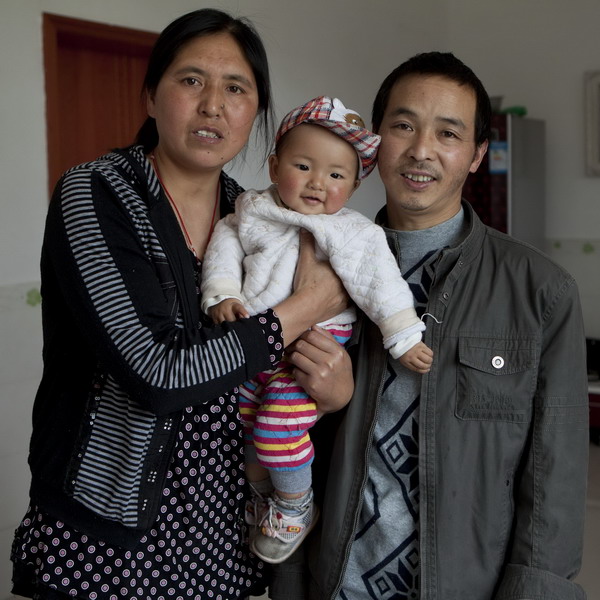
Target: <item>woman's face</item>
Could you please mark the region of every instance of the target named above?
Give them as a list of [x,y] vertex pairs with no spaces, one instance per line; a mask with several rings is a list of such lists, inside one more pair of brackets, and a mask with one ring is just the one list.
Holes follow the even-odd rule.
[[252,69],[233,37],[225,32],[192,39],[184,45],[163,75],[155,92],[147,97],[147,113],[155,119],[160,141],[155,151],[164,165],[169,163],[181,170],[195,171],[218,170],[239,153],[248,140],[258,109],[258,91]]

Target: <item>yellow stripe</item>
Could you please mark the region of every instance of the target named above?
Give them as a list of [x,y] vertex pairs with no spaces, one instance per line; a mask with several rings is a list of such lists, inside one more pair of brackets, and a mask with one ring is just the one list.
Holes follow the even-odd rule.
[[287,449],[294,450],[299,447],[305,443],[310,439],[307,433],[300,441],[293,443],[289,443],[282,440],[278,443],[273,443],[269,444],[260,442],[254,440],[254,444],[257,449],[270,450],[276,450]]
[[292,379],[289,372],[283,372],[279,371],[281,372],[277,372],[270,377],[270,381],[277,379],[285,378]]
[[309,410],[316,411],[316,403],[312,402],[308,402],[304,404],[300,405],[292,406],[271,404],[269,401],[265,401],[262,405],[262,411],[270,411],[274,413],[278,412],[283,413],[292,413],[301,412]]

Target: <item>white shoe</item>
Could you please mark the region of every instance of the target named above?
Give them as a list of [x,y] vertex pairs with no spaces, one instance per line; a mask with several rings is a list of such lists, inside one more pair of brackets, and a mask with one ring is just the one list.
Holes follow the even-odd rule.
[[260,524],[264,519],[269,509],[268,498],[259,493],[252,484],[249,484],[251,494],[250,498],[246,500],[244,514],[244,519],[249,528],[249,540],[251,544],[258,531],[258,528]]
[[[306,502],[297,508],[291,505],[276,495],[268,500],[268,510],[263,519],[260,527],[251,541],[251,549],[254,554],[266,562],[273,564],[281,563],[294,553],[317,522],[319,514],[318,508],[313,501],[312,489]],[[297,514],[285,514],[282,509],[288,510],[296,510]]]

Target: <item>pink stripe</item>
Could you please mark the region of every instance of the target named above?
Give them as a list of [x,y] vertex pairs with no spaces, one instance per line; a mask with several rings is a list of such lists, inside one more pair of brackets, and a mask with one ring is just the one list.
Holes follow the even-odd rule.
[[251,411],[256,412],[257,408],[259,405],[258,403],[243,399],[244,398],[240,397],[239,404],[239,408],[242,409],[242,408]]
[[270,405],[270,406],[262,408],[258,414],[260,419],[261,415],[262,416],[277,418],[289,419],[293,419],[296,417],[313,417],[317,414],[315,409],[301,410],[294,411],[292,412],[288,411],[278,410],[278,407]]
[[258,456],[273,457],[292,457],[306,449],[306,445],[292,451],[288,449],[283,449],[278,451],[274,450],[264,451],[262,449],[258,449],[257,454]]
[[328,331],[334,335],[335,335],[342,338],[350,338],[352,334],[352,331],[350,330],[334,328],[327,328],[327,332]]
[[263,464],[264,467],[271,468],[300,467],[305,465],[314,458],[314,451],[301,460],[295,461],[283,462],[271,462]]
[[284,448],[280,450],[263,450],[257,447],[257,453],[259,456],[270,457],[275,457],[285,459],[285,457],[289,457],[290,460],[301,460],[296,457],[309,449],[310,452],[312,447],[309,442],[309,444],[303,444],[297,448],[292,450]]
[[260,421],[254,423],[254,426],[257,430],[262,429],[266,431],[279,432],[283,432],[288,431],[292,432],[305,431],[311,428],[316,421],[316,417],[307,422],[305,421],[300,422],[287,419],[281,423],[267,423]]

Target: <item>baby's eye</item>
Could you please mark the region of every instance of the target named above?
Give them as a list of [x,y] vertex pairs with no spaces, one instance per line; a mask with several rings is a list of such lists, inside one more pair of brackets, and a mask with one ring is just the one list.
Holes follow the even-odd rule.
[[296,167],[297,168],[302,171],[308,171],[309,169],[309,168],[306,164],[302,164],[300,163],[295,165]]
[[330,177],[332,177],[334,179],[341,179],[345,178],[339,173],[334,173],[336,172],[332,173],[331,173]]

